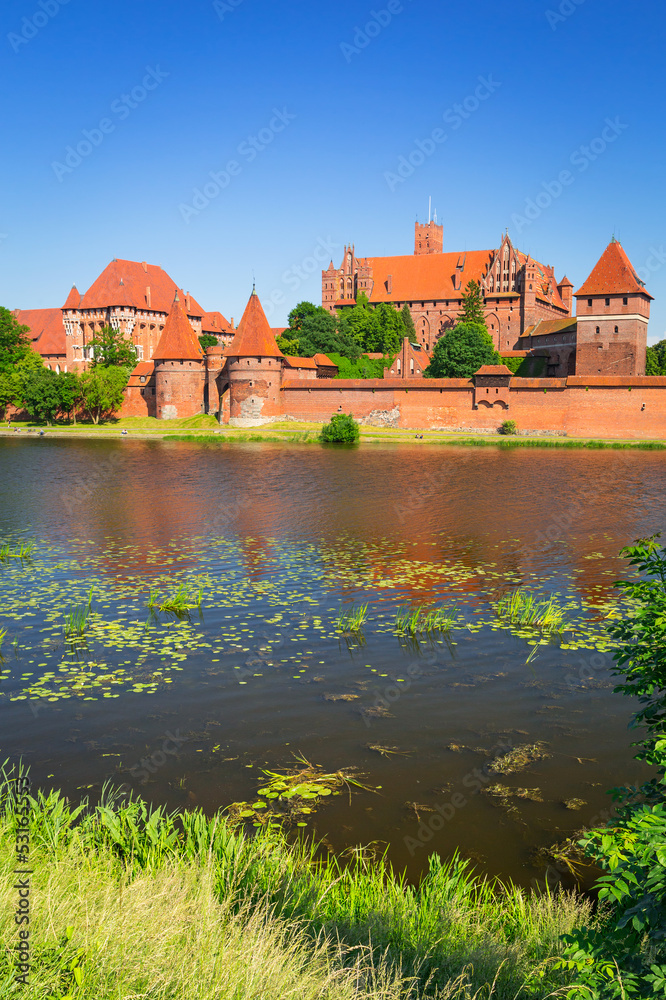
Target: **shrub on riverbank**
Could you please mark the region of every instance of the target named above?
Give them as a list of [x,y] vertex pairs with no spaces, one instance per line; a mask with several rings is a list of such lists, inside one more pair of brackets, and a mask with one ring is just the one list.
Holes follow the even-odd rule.
[[[418,888],[410,887],[384,864],[359,859],[347,868],[334,860],[318,861],[314,851],[302,845],[291,846],[274,830],[249,839],[230,828],[219,816],[208,819],[200,812],[171,815],[140,802],[89,809],[69,806],[59,793],[36,794],[32,807],[31,985],[20,990],[26,1000],[71,994],[79,1000],[97,1000],[139,995],[161,1000],[257,1000],[278,1000],[290,996],[315,1000],[414,1000],[418,997],[463,1000],[479,999],[512,1000],[517,996],[541,1000],[568,980],[565,971],[554,971],[552,959],[560,953],[559,937],[590,919],[590,906],[568,895],[538,896],[472,876],[467,862],[456,859],[443,864],[433,855],[428,873]],[[8,784],[4,784],[0,820],[0,935],[10,950],[16,947],[14,870],[16,817]],[[0,951],[0,997],[11,996],[12,951]],[[76,989],[70,964],[79,955],[81,985]]]
[[354,444],[358,442],[360,437],[360,431],[358,423],[354,420],[352,415],[340,414],[336,414],[332,416],[330,423],[324,425],[321,431],[320,440],[326,443],[337,443]]

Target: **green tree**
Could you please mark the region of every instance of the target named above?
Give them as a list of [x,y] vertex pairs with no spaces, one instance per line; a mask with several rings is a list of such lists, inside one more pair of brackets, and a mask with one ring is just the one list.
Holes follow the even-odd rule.
[[93,357],[92,366],[105,368],[116,366],[132,369],[137,365],[137,352],[131,341],[127,340],[120,331],[116,331],[112,327],[106,326],[87,344],[93,351]]
[[342,335],[353,338],[364,352],[375,348],[368,348],[367,344],[376,340],[380,337],[381,333],[377,315],[370,305],[365,295],[365,304],[359,302],[355,307],[343,309],[337,326]]
[[212,347],[217,346],[218,342],[217,338],[210,334],[203,334],[198,337],[198,339],[204,353],[208,347]]
[[476,324],[486,326],[484,301],[479,283],[472,279],[468,284],[462,298],[463,307],[459,322],[465,324]]
[[124,398],[124,391],[128,378],[126,370],[120,367],[94,367],[82,373],[79,380],[81,391],[81,402],[83,407],[89,414],[94,424],[98,424],[102,420],[106,419],[121,408]]
[[13,314],[6,308],[0,306],[0,371],[8,372],[32,350],[29,334],[29,327],[18,323]]
[[368,337],[364,345],[366,352],[371,353],[381,352],[384,356],[394,354],[400,349],[403,339],[407,335],[401,314],[389,303],[380,303],[375,310],[379,331],[377,335]]
[[36,420],[51,425],[62,408],[61,380],[59,374],[44,366],[41,371],[37,370],[30,373],[25,380],[23,388],[23,404],[28,413]]
[[650,375],[657,376],[666,375],[666,340],[663,340],[654,345],[648,346],[646,356],[646,375]]
[[401,313],[402,322],[406,332],[405,335],[409,338],[410,342],[416,342],[416,330],[409,307],[406,302],[403,306]]
[[288,317],[289,329],[296,332],[300,330],[306,318],[316,314],[321,307],[318,307],[312,303],[304,301],[300,303],[290,312]]
[[[303,303],[298,307],[301,311],[297,330],[292,327],[283,334],[290,339],[298,339],[302,356],[311,357],[316,353],[328,354],[334,352],[355,360],[362,354],[362,348],[350,334],[339,326],[337,317],[321,307],[315,307],[308,303]],[[293,311],[290,315],[290,323],[293,316]]]
[[431,362],[424,372],[425,378],[471,378],[480,367],[487,364],[501,364],[501,359],[485,326],[481,324],[471,323],[459,323],[438,340],[434,349]]
[[277,344],[279,349],[285,356],[292,357],[300,357],[300,344],[298,339],[291,339],[287,334],[291,331],[285,331],[287,332],[277,338]]
[[19,407],[22,403],[22,384],[15,370],[9,371],[4,371],[0,370],[0,411],[3,420],[7,406],[14,406]]
[[74,372],[64,372],[59,374],[60,386],[60,412],[66,414],[76,422],[76,410],[81,401],[81,388],[79,376]]

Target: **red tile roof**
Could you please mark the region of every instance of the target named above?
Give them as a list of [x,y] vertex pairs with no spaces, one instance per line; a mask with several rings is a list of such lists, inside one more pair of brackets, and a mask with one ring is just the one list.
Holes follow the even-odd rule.
[[475,376],[482,375],[480,376],[514,375],[507,366],[502,364],[503,365],[483,365],[475,374]]
[[577,326],[577,317],[570,317],[562,320],[540,320],[534,325],[526,329],[519,337],[540,336],[553,334],[570,330],[575,333]]
[[641,293],[651,298],[648,294],[643,283],[638,277],[625,251],[619,242],[613,240],[608,246],[588,278],[575,294],[579,296],[589,296],[609,294],[630,294]]
[[[125,305],[138,309],[165,313],[169,313],[176,292],[179,291],[184,303],[186,298],[166,272],[159,266],[131,261],[114,259],[105,269],[82,297],[78,307],[84,310],[101,309],[114,306]],[[206,313],[191,295],[188,314],[195,317],[203,317]]]
[[78,309],[81,300],[81,297],[75,285],[73,285],[71,290],[63,307],[63,309]]
[[339,368],[329,357],[324,354],[320,353],[316,353],[314,356],[314,360],[318,366],[327,367],[332,367]]
[[223,334],[233,334],[234,332],[225,317],[218,311],[208,313],[204,313],[202,320],[202,333],[209,333],[214,335]]
[[257,294],[253,291],[240,323],[233,341],[228,347],[226,352],[228,357],[284,357],[278,346],[274,335],[266,317]]
[[[470,280],[480,281],[485,275],[493,255],[493,251],[471,251],[466,254],[454,253],[367,258],[358,261],[360,266],[369,265],[372,269],[374,284],[370,299],[371,303],[401,301],[461,299],[466,286]],[[456,265],[464,258],[464,266],[459,270]],[[387,289],[391,277],[391,293]]]
[[185,312],[177,292],[157,347],[154,352],[154,358],[161,360],[203,360],[203,351]]
[[574,287],[572,282],[570,281],[566,275],[564,277],[558,284],[561,287]]
[[[128,381],[128,387],[134,387],[147,385],[154,373],[154,361],[145,361],[137,364]],[[144,379],[143,383],[140,378]]]
[[285,360],[286,366],[290,368],[305,369],[317,369],[318,365],[314,358],[305,358],[289,356],[285,356]]
[[16,315],[17,321],[21,324],[29,327],[34,350],[42,356],[66,356],[66,336],[61,308],[54,309],[39,309],[18,311]]

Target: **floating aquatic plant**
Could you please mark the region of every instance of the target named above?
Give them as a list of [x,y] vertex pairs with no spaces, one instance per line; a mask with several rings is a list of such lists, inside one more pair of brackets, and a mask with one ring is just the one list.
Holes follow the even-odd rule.
[[541,742],[516,747],[495,759],[489,766],[488,770],[494,773],[507,774],[526,769],[533,763],[549,758],[551,754],[547,750],[545,744]]
[[263,769],[261,773],[267,780],[259,786],[257,799],[254,803],[242,802],[234,803],[227,808],[228,819],[233,823],[251,822],[256,826],[270,825],[284,821],[295,822],[297,826],[306,826],[305,819],[316,811],[316,805],[322,799],[339,793],[345,788],[351,793],[351,785],[366,790],[366,786],[359,781],[354,769],[343,769],[327,774],[320,766],[312,764],[303,757],[297,754],[296,759],[301,766],[282,773]]
[[199,586],[196,591],[192,591],[188,585],[182,583],[174,592],[167,596],[161,595],[151,589],[147,606],[151,609],[163,612],[185,613],[192,609],[201,607],[203,598],[203,587]]

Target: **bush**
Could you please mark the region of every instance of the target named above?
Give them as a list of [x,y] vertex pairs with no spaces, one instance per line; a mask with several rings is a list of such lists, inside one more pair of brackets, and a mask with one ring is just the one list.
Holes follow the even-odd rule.
[[515,421],[511,420],[504,421],[499,429],[499,433],[505,435],[517,435],[517,425]]
[[351,414],[337,414],[332,416],[330,423],[325,425],[322,429],[320,436],[320,441],[328,443],[339,443],[354,444],[358,442],[360,435],[359,425],[353,418]]

